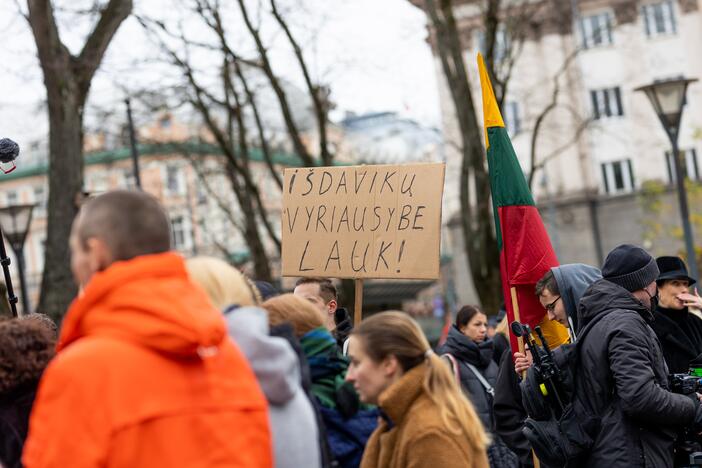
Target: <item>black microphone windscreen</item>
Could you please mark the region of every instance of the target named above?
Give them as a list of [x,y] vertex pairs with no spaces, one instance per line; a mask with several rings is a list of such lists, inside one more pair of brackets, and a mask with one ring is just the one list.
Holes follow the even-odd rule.
[[523,336],[523,328],[521,324],[517,321],[515,321],[511,323],[511,329],[513,333],[515,336],[519,337]]
[[19,144],[8,138],[4,138],[0,140],[0,162],[4,163],[8,163],[14,161],[18,156],[20,151]]

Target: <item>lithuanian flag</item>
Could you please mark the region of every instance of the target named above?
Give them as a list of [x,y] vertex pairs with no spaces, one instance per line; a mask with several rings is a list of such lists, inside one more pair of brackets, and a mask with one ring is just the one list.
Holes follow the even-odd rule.
[[[550,268],[558,265],[558,261],[543,223],[534,201],[505,127],[483,59],[479,53],[478,62],[482,92],[486,143],[490,182],[498,246],[500,253],[500,265],[503,291],[509,323],[516,319],[533,327],[540,325],[549,344],[554,347],[568,341],[568,331],[559,323],[548,319],[546,312],[535,295],[535,285]],[[509,332],[513,351],[518,349],[517,338]]]

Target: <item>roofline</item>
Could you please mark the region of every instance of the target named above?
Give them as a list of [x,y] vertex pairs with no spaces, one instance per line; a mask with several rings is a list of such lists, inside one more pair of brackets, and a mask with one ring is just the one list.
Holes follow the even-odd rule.
[[[137,149],[140,156],[176,155],[186,153],[205,155],[224,156],[223,150],[217,145],[199,142],[186,142],[182,143],[162,143],[138,144]],[[131,149],[126,147],[112,150],[85,153],[84,158],[84,164],[88,166],[102,164],[107,164],[131,158]],[[48,173],[49,165],[45,162],[24,168],[20,168],[0,178],[0,183],[31,177]],[[283,166],[298,167],[302,165],[302,160],[296,154],[277,151],[272,154],[272,159],[274,164]],[[251,148],[249,152],[249,159],[254,162],[265,162],[261,148]],[[335,163],[335,165],[346,165],[341,163]]]

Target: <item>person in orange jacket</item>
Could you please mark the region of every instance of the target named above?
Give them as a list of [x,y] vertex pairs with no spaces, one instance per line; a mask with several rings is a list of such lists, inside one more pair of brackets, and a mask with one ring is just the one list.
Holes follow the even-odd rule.
[[225,322],[201,289],[189,279],[182,257],[171,250],[170,226],[166,213],[155,198],[142,192],[113,191],[86,202],[73,225],[70,242],[72,271],[83,292],[72,304],[64,320],[56,355],[42,378],[30,420],[30,429],[23,455],[24,468],[67,467],[151,468],[158,467],[245,467],[266,468],[274,466],[266,400],[244,356],[227,335]]

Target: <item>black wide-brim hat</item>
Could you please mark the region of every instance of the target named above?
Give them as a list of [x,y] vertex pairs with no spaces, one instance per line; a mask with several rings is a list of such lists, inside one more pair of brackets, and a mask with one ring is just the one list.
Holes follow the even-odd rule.
[[660,256],[656,260],[660,273],[656,281],[658,282],[677,279],[687,280],[690,286],[696,283],[696,279],[689,276],[687,268],[684,262],[681,258],[672,256]]

